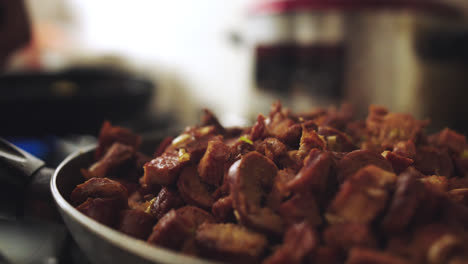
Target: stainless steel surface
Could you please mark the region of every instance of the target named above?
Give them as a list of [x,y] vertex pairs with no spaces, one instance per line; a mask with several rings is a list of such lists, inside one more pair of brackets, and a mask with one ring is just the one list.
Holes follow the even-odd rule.
[[60,164],[56,170],[50,183],[52,194],[59,210],[65,222],[73,237],[80,247],[93,263],[107,264],[130,263],[163,263],[167,264],[186,263],[203,264],[216,263],[213,262],[179,254],[173,251],[150,245],[144,241],[133,238],[99,223],[77,211],[68,201],[71,192],[76,184],[82,182],[82,177],[79,171],[80,168],[87,167],[93,162],[92,158],[95,147],[91,146],[82,149],[71,155]]
[[[421,119],[432,117],[432,125],[439,126],[444,124],[454,128],[458,128],[453,117],[459,113],[466,112],[464,91],[467,81],[466,75],[467,65],[442,60],[428,60],[422,57],[418,50],[422,42],[429,35],[433,35],[439,32],[464,31],[463,21],[456,17],[441,16],[431,13],[404,11],[364,11],[347,15],[347,56],[346,73],[344,86],[345,94],[344,98],[356,105],[358,112],[362,115],[366,113],[368,104],[379,104],[387,107],[393,111],[410,113]],[[446,52],[440,49],[432,52]],[[464,50],[452,51],[462,53]]]
[[[344,7],[347,1],[335,0],[336,6],[328,5],[326,1],[278,1],[263,1],[281,7],[281,3],[301,3],[305,5],[292,9],[264,10],[258,9],[249,16],[247,35],[254,65],[259,65],[259,60],[266,58],[264,64],[268,64],[271,57],[259,55],[258,48],[266,46],[270,49],[287,46],[289,50],[285,55],[279,55],[278,66],[269,75],[272,82],[259,82],[255,80],[250,106],[252,115],[267,111],[272,100],[281,99],[284,104],[294,110],[306,110],[313,106],[319,107],[347,101],[353,104],[359,117],[364,117],[370,103],[383,105],[396,112],[409,112],[421,119],[431,117],[433,128],[440,128],[445,125],[468,133],[468,110],[466,106],[468,75],[467,45],[460,44],[459,38],[447,39],[444,45],[433,46],[429,53],[436,54],[435,58],[429,58],[420,50],[431,45],[432,39],[443,39],[445,33],[468,34],[468,21],[454,5],[440,3],[440,8],[423,4],[411,6],[404,4],[418,1],[388,1],[392,7],[376,4],[365,4],[379,1],[356,1],[362,3],[357,7]],[[335,56],[323,57],[324,51],[319,51],[307,59],[303,54],[303,48],[324,47],[342,47],[343,51]],[[282,87],[280,92],[272,96],[279,89],[273,86],[279,83]],[[307,62],[302,63],[305,60],[318,62],[319,67]],[[324,90],[337,89],[337,93],[328,93]],[[327,66],[341,63],[343,68]],[[287,61],[288,56],[292,57],[293,62]]]

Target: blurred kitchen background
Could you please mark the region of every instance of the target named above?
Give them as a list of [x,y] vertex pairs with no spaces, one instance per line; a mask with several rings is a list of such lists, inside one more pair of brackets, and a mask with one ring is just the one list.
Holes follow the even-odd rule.
[[[349,102],[353,104],[358,117],[364,118],[369,104],[381,104],[393,111],[413,113],[417,118],[433,120],[428,130],[439,129],[447,126],[468,134],[468,2],[464,0],[431,1],[427,0],[188,0],[101,0],[0,0],[0,135],[42,159],[51,167],[56,166],[68,154],[81,146],[93,143],[103,121],[108,119],[114,124],[126,126],[142,134],[167,134],[198,122],[202,108],[211,108],[225,125],[248,125],[260,112],[266,113],[274,100],[279,99],[287,106],[297,111]],[[89,263],[61,225],[29,223],[5,220],[0,216],[0,263]],[[1,51],[10,51],[7,58]]]
[[[177,129],[197,122],[203,107],[212,109],[225,125],[247,125],[261,112],[266,113],[274,99],[281,99],[283,104],[297,111],[349,102],[354,105],[357,116],[364,117],[370,103],[386,105],[391,111],[409,112],[422,119],[429,118],[433,121],[431,129],[449,126],[465,133],[468,129],[468,93],[465,87],[468,82],[468,2],[461,0],[442,1],[410,0],[239,0],[160,1],[26,0],[25,8],[30,27],[30,40],[7,59],[0,76],[0,134],[40,155],[45,155],[58,140],[72,146],[91,143],[104,119],[142,133],[152,133]],[[9,18],[21,19],[9,9],[18,1],[0,0],[0,28],[8,25]],[[16,22],[13,28],[23,25]],[[52,160],[60,161],[61,155]]]

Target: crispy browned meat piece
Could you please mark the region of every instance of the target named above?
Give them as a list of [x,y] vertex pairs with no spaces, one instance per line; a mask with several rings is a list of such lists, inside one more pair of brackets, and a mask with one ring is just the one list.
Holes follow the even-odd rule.
[[248,230],[244,227],[233,224],[222,224],[204,223],[197,229],[195,237],[197,245],[203,251],[202,255],[212,258],[231,263],[257,263],[259,259],[263,254],[267,246],[268,242],[264,235]]
[[132,147],[136,150],[139,146],[141,142],[141,136],[134,134],[129,130],[125,128],[116,126],[112,126],[109,121],[105,121],[100,131],[98,145],[95,152],[95,159],[97,160],[101,158],[107,151],[107,150],[113,143],[118,142]]
[[[468,178],[468,157],[465,157],[463,154],[457,157],[456,155],[454,155],[452,156],[453,162],[454,162],[456,175],[461,177]],[[467,151],[462,152],[464,153],[468,153],[468,149]]]
[[78,209],[77,210],[91,218],[105,225],[110,226],[114,226],[118,217],[120,211],[123,207],[120,199],[112,198],[87,198],[87,200],[75,208]]
[[208,143],[207,149],[198,166],[198,173],[202,180],[209,184],[217,186],[221,185],[223,180],[225,169],[225,164],[230,157],[230,151],[228,146],[224,144],[221,140],[213,140]]
[[200,225],[205,222],[211,223],[214,222],[214,218],[211,214],[204,210],[194,206],[185,206],[176,210],[177,214],[178,214],[182,217],[189,219],[191,224],[191,228],[192,232],[195,232],[196,228]]
[[283,263],[300,264],[304,260],[306,256],[312,254],[317,247],[319,243],[319,239],[316,231],[308,223],[304,222],[290,226],[285,233],[282,245],[270,256],[263,261],[264,264],[279,264]]
[[270,138],[266,138],[260,143],[256,146],[256,151],[263,154],[270,159],[275,162],[278,163],[281,158],[287,155],[288,147],[279,140],[275,138],[269,137]]
[[230,189],[233,200],[233,205],[239,222],[247,226],[257,230],[279,234],[283,231],[283,223],[280,217],[269,208],[262,206],[262,200],[266,200],[267,195],[271,190],[273,182],[278,170],[275,164],[269,159],[257,152],[253,151],[248,153],[232,165],[229,171],[229,177]]
[[278,139],[288,145],[292,147],[298,146],[300,140],[302,129],[300,125],[296,123],[292,120],[284,117],[280,114],[276,114],[271,120],[271,121],[267,127],[268,134]]
[[266,117],[261,114],[260,113],[257,117],[257,121],[256,122],[252,127],[249,134],[252,141],[256,141],[256,140],[265,138],[267,134],[266,123],[265,125]]
[[309,258],[309,262],[307,263],[334,264],[339,264],[344,263],[345,258],[341,250],[334,248],[326,246],[321,246],[316,249],[316,250]]
[[449,190],[454,189],[464,188],[468,186],[468,177],[453,177],[448,179],[449,183]]
[[423,185],[419,180],[418,175],[410,170],[404,172],[398,176],[396,184],[396,189],[388,210],[382,221],[382,226],[385,232],[389,234],[402,232],[409,224],[421,202],[425,202],[423,201],[425,190]]
[[174,150],[165,153],[149,162],[144,165],[144,173],[143,180],[145,184],[152,185],[169,185],[175,183],[182,166],[187,161],[179,161],[179,152]]
[[116,176],[112,174],[117,173],[120,168],[124,165],[129,165],[135,158],[135,151],[133,147],[116,142],[110,147],[102,158],[91,166],[86,173],[85,178],[88,179],[94,177],[103,177]]
[[326,145],[326,142],[324,138],[319,136],[319,135],[316,130],[317,130],[317,127],[314,122],[313,125],[309,125],[309,126],[304,123],[303,125],[302,123],[302,133],[300,141],[299,148],[297,154],[299,159],[302,160],[307,156],[312,149],[316,148],[321,150],[325,149]]
[[448,191],[448,178],[444,176],[441,176],[434,175],[430,176],[425,176],[419,179],[422,183],[423,182],[427,189],[432,190],[430,191],[444,193]]
[[406,260],[390,254],[369,249],[359,248],[353,248],[350,252],[349,256],[345,264],[408,264],[412,262]]
[[303,160],[305,156],[307,156],[308,152],[304,157],[300,156],[302,155],[299,150],[289,150],[286,155],[281,158],[278,162],[278,164],[279,168],[283,168],[294,171],[294,173],[297,173],[303,166]]
[[416,155],[416,147],[413,141],[409,140],[407,141],[401,141],[395,144],[393,151],[394,153],[408,158],[414,160],[414,158]]
[[217,200],[212,206],[212,213],[215,218],[218,222],[230,222],[235,220],[234,215],[232,196],[227,196]]
[[122,232],[133,237],[141,239],[146,240],[150,234],[155,223],[156,223],[157,219],[151,215],[143,211],[139,210],[125,210],[120,213],[120,219],[117,225],[117,229]]
[[396,180],[396,175],[373,165],[369,165],[361,169],[342,184],[338,193],[327,210],[326,218],[331,223],[338,223],[349,222],[367,224],[373,221],[383,210],[389,197],[389,190]]
[[412,165],[414,161],[411,159],[396,153],[388,151],[384,151],[382,154],[391,164],[395,173],[399,174]]
[[149,206],[149,213],[157,219],[161,219],[168,211],[172,209],[176,209],[184,205],[184,202],[180,196],[179,193],[167,187],[163,187],[160,191],[158,195],[157,195]]
[[324,231],[323,235],[326,245],[334,248],[338,248],[342,250],[347,251],[354,247],[377,248],[377,241],[375,236],[371,230],[371,228],[369,225],[354,223],[344,223],[342,224],[335,224],[327,227]]
[[116,181],[106,178],[91,178],[84,183],[79,185],[72,191],[71,196],[71,200],[74,204],[79,205],[85,201],[89,198],[113,198],[119,200],[122,204],[127,205],[128,193],[127,189],[123,185]]
[[393,171],[392,165],[381,155],[373,151],[367,150],[356,150],[346,154],[337,164],[338,173],[337,177],[340,182],[343,182],[359,170],[364,167],[368,165],[374,165],[392,173]]
[[454,189],[450,190],[447,194],[448,194],[449,199],[455,202],[468,206],[468,188],[462,188],[460,189]]
[[280,101],[273,103],[269,116],[268,120],[265,121],[266,125],[267,135],[274,137],[278,139],[287,145],[294,147],[298,146],[301,137],[302,131],[301,124],[297,123],[290,117],[287,109],[283,110]]
[[315,194],[317,198],[323,200],[325,193],[328,189],[328,185],[334,183],[334,179],[330,179],[336,175],[332,174],[333,161],[329,153],[321,151],[317,149],[312,149],[309,154],[304,161],[304,166],[295,177],[286,184],[286,188],[289,190],[299,192],[304,192],[311,191]]
[[315,198],[312,194],[308,193],[304,193],[302,194],[296,194],[290,199],[284,202],[279,206],[278,211],[285,221],[286,225],[289,225],[305,221],[311,226],[314,227],[319,226],[323,222],[322,218],[320,214],[320,209],[318,204]]
[[216,130],[214,126],[205,126],[207,127],[193,128],[184,134],[190,137],[186,140],[182,140],[180,143],[176,144],[173,143],[172,147],[179,149],[184,149],[190,156],[190,160],[193,162],[198,162],[202,157],[206,150],[208,146],[208,142],[213,141],[223,141],[223,135],[216,135],[215,132]]
[[187,219],[179,216],[173,208],[167,214],[162,217],[154,227],[152,232],[147,241],[149,243],[176,250],[180,248],[183,244],[186,239],[190,236],[190,224]]
[[384,107],[372,106],[366,121],[353,121],[351,108],[345,104],[338,110],[334,107],[296,114],[275,101],[268,116],[259,115],[253,127],[239,128],[224,128],[212,112],[206,109],[201,124],[185,129],[179,136],[166,138],[157,149],[153,160],[137,151],[140,139],[128,130],[105,123],[101,131],[96,157],[100,159],[88,170],[83,170],[85,176],[92,179],[76,187],[71,196],[71,201],[85,214],[109,226],[153,244],[176,250],[180,253],[232,263],[250,263],[401,264],[468,264],[468,145],[463,135],[447,128],[428,137],[423,131],[428,122],[416,120],[408,114],[390,113]]
[[209,223],[214,222],[213,217],[207,212],[194,206],[185,206],[176,210],[172,209],[165,215],[158,222],[153,228],[153,230],[147,241],[152,244],[153,244],[173,249],[181,249],[185,241],[193,237],[198,226],[205,222]]
[[[422,202],[419,205],[416,212],[413,217],[411,221],[411,226],[414,227],[436,222],[435,220],[441,220],[444,214],[445,210],[449,211],[454,208],[450,208],[449,200],[447,198],[445,193],[434,192],[433,190],[426,188],[423,194]],[[451,216],[454,223],[458,221],[455,216]]]
[[427,175],[436,175],[450,177],[454,170],[452,161],[450,157],[446,151],[441,150],[434,147],[426,146],[422,146],[417,148],[417,154],[414,161],[414,165],[416,169]]
[[254,150],[255,149],[254,145],[249,143],[244,140],[236,140],[230,145],[228,145],[230,149],[231,155],[231,159],[233,160],[237,160],[239,159],[244,155]]
[[411,260],[411,263],[450,263],[451,259],[464,256],[467,248],[463,236],[457,236],[458,232],[449,226],[438,224],[431,224],[423,226],[416,227],[411,240],[407,247],[408,254]]
[[138,190],[140,186],[139,185],[138,183],[129,179],[121,178],[111,178],[111,180],[118,182],[124,186],[127,190],[128,194],[132,194]]
[[287,169],[279,170],[274,180],[271,192],[268,194],[267,201],[267,206],[273,209],[273,210],[277,210],[284,199],[288,197],[291,193],[286,186],[288,182],[292,180],[296,175],[295,171],[289,168]]
[[369,108],[369,114],[366,120],[366,126],[370,136],[369,142],[374,145],[378,144],[377,149],[381,151],[387,149],[393,149],[396,143],[403,141],[410,140],[414,142],[418,142],[424,128],[428,123],[428,121],[421,121],[414,119],[410,114],[392,113],[388,113],[387,109],[379,106],[375,106],[371,105]]
[[210,209],[214,201],[209,187],[206,183],[202,182],[198,174],[196,167],[192,166],[182,168],[177,184],[178,189],[181,196],[186,203],[207,209]]
[[357,149],[357,147],[352,143],[351,138],[344,133],[332,127],[326,126],[320,126],[318,129],[318,134],[322,136],[327,143],[327,149],[331,151],[340,152],[349,152]]
[[440,148],[445,148],[451,152],[459,155],[459,154],[463,152],[467,144],[465,136],[454,131],[446,127],[445,129],[439,132],[428,137],[429,143]]

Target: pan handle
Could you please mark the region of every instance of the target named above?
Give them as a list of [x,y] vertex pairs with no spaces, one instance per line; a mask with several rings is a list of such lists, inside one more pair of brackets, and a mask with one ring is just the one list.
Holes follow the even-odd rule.
[[55,170],[45,167],[45,162],[17,147],[4,139],[0,138],[0,218],[13,219],[17,219],[25,215],[43,218],[55,219],[55,210],[53,206],[50,189],[50,180]]
[[6,140],[0,137],[0,162],[1,166],[7,169],[11,170],[11,173],[5,174],[0,175],[0,182],[6,182],[17,185],[23,185],[28,183],[33,175],[41,168],[45,166],[45,163],[41,160],[21,149],[12,144]]

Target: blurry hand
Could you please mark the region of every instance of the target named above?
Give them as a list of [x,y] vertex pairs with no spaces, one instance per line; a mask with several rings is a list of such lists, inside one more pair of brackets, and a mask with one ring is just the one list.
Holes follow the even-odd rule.
[[29,19],[27,15],[24,3],[22,0],[0,0],[0,71],[4,66],[10,54],[18,48],[25,44],[27,44],[30,39],[30,32]]

